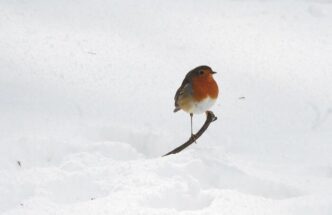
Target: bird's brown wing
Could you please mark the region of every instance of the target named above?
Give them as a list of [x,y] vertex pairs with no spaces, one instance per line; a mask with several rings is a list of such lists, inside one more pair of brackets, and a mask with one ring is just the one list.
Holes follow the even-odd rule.
[[191,91],[190,82],[189,78],[186,77],[183,81],[180,87],[177,91],[174,98],[175,102],[175,107],[174,112],[176,112],[180,110],[181,108],[180,109],[178,102],[179,104],[179,99],[187,94]]

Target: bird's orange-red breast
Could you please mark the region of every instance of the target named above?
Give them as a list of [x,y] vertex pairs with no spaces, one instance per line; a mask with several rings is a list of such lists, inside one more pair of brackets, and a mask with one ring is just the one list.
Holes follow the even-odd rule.
[[199,66],[188,72],[180,87],[177,91],[175,97],[175,106],[174,113],[181,109],[189,113],[202,113],[206,111],[213,106],[214,102],[215,103],[219,93],[218,85],[217,84],[213,77],[214,71],[210,67],[206,66]]

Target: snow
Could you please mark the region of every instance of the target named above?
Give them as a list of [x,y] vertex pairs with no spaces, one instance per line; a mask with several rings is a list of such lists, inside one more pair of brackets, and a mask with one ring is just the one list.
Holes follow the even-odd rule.
[[[0,115],[0,214],[11,215],[67,214],[73,215],[106,214],[195,214],[264,215],[268,214],[297,215],[332,215],[332,210],[332,39],[332,2],[328,0],[282,1],[192,1],[155,1],[151,0],[135,1],[74,0],[66,1],[16,0],[0,2]],[[211,110],[219,117],[195,144],[179,154],[165,157],[160,157],[186,141],[190,134],[190,116],[183,112],[173,113],[174,94],[188,71],[199,65],[208,65],[218,72],[215,76],[222,94]],[[196,131],[205,120],[204,115],[194,115],[194,126]]]

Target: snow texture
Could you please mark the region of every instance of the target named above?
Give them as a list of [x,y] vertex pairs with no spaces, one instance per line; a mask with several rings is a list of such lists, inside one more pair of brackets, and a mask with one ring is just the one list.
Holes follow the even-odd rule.
[[[179,214],[276,215],[332,215],[332,0],[279,1],[258,0],[254,1],[220,1],[216,0],[202,1],[186,0],[182,1],[58,0],[1,0],[0,8],[0,215],[28,215]],[[161,156],[186,141],[190,134],[190,116],[183,112],[173,113],[174,94],[188,71],[199,65],[208,65],[218,72],[215,76],[222,93],[212,110],[219,117],[197,142],[179,154],[166,157]],[[194,116],[194,126],[197,131],[206,118],[203,114]]]

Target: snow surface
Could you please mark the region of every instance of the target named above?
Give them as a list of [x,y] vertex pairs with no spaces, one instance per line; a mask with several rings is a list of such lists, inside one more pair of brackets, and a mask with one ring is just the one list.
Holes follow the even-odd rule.
[[[0,8],[0,215],[37,215],[60,214],[76,215],[99,214],[186,214],[265,215],[269,214],[332,215],[332,13],[332,0],[304,1],[188,1],[153,1],[59,0],[55,1],[33,0],[1,0]],[[212,109],[219,118],[195,144],[179,154],[161,158],[161,156],[184,142],[190,135],[190,117],[183,112],[173,113],[173,97],[187,71],[201,64],[208,64],[219,73],[215,77],[221,89],[221,96]],[[204,115],[196,115],[193,123],[196,131],[204,121]]]

